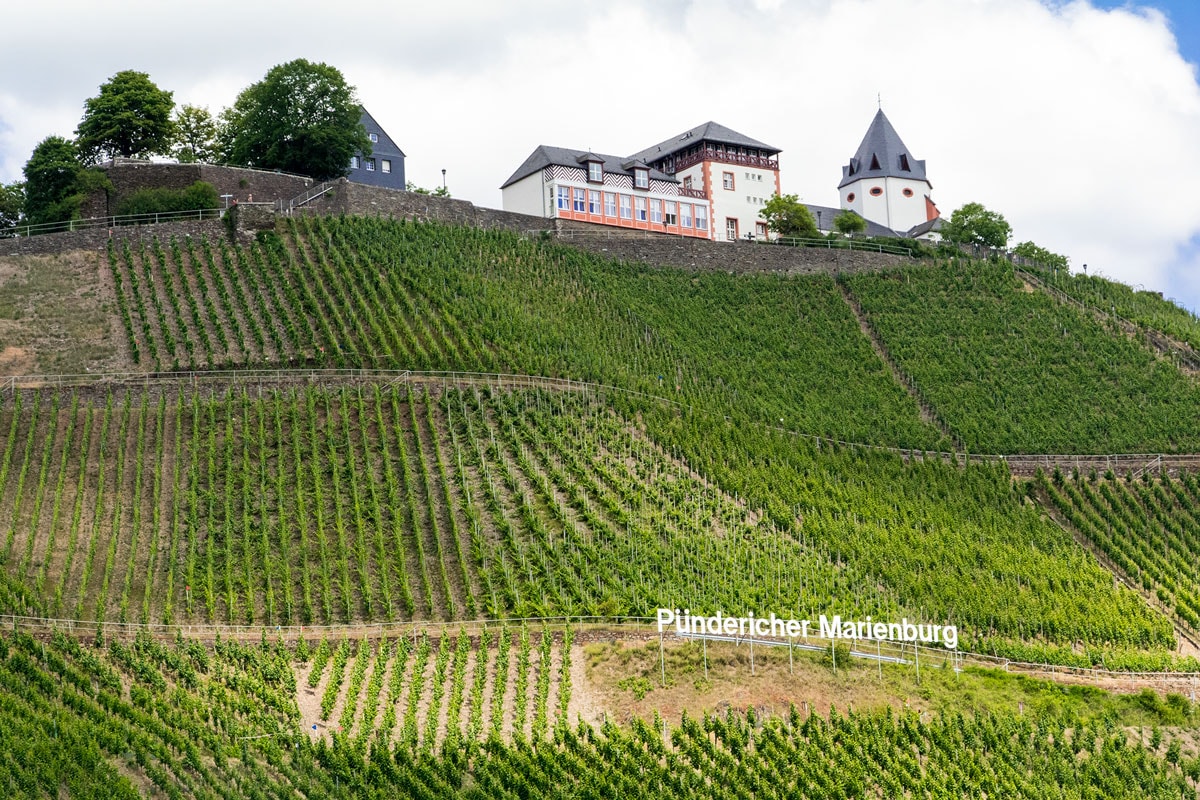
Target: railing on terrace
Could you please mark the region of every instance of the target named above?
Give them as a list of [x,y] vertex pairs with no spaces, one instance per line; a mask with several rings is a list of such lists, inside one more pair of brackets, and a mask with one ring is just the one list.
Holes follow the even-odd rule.
[[708,147],[696,153],[676,158],[674,162],[674,172],[679,171],[706,160],[748,167],[773,170],[778,169],[778,160],[768,157],[744,155],[720,151],[712,147]]
[[107,228],[156,224],[168,222],[193,221],[221,218],[224,210],[217,208],[198,210],[98,217],[32,225],[22,225],[6,228],[0,228],[0,239],[7,238],[21,237],[99,228]]
[[701,199],[706,199],[706,195],[702,190],[691,188],[680,187],[678,190],[678,195],[682,197]]
[[815,248],[822,249],[840,249],[882,253],[911,256],[910,249],[873,242],[860,241],[853,238],[815,238],[781,237],[770,243],[787,246]]
[[303,193],[287,201],[281,198],[276,203],[276,209],[283,214],[291,214],[295,209],[303,206],[333,189],[335,181],[326,181],[315,186]]

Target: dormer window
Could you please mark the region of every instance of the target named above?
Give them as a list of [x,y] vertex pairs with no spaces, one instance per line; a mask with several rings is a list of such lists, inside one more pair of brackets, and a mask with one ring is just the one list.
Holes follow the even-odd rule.
[[635,188],[644,189],[649,189],[649,184],[648,169],[640,168],[635,168],[634,173],[634,184]]
[[590,161],[588,163],[588,182],[601,183],[603,182],[603,166],[602,162]]
[[900,169],[907,172],[911,171],[907,154],[900,154],[899,159],[900,165]]
[[369,133],[368,135],[369,141],[373,143],[377,143],[379,139],[378,134],[374,133]]

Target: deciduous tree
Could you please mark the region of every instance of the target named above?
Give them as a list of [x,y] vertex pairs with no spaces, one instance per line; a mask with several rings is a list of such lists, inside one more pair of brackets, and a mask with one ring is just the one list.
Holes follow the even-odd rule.
[[84,115],[76,132],[78,149],[84,163],[96,163],[108,157],[119,156],[131,157],[165,153],[169,151],[174,127],[171,116],[174,105],[172,92],[159,89],[145,73],[127,70],[116,73],[107,83],[101,85],[99,95],[86,100]]
[[272,68],[261,81],[243,90],[232,107],[223,114],[224,131],[222,137],[232,162],[254,167],[281,170],[308,175],[319,181],[346,175],[352,155],[370,153],[370,142],[360,120],[361,112],[353,88],[347,84],[340,71],[329,65],[298,59]]
[[25,198],[24,185],[21,181],[7,184],[0,184],[0,236],[4,235],[3,230],[18,225],[22,220]]
[[1064,270],[1068,268],[1068,257],[1055,253],[1030,241],[1019,243],[1013,250],[1014,254],[1028,259],[1046,267]]
[[867,228],[866,220],[852,210],[845,210],[835,216],[833,221],[834,227],[838,232],[848,236],[850,235],[863,233]]
[[796,194],[776,195],[767,202],[760,211],[760,215],[767,223],[769,229],[782,237],[814,237],[818,235],[817,225],[807,206],[800,202]]
[[941,229],[942,236],[946,241],[963,244],[971,244],[994,248],[1005,248],[1011,236],[1011,226],[1001,214],[987,209],[981,204],[972,202],[966,204],[952,213],[949,219],[944,222]]
[[207,108],[184,104],[175,113],[173,139],[171,154],[181,163],[209,162],[216,161],[218,125]]

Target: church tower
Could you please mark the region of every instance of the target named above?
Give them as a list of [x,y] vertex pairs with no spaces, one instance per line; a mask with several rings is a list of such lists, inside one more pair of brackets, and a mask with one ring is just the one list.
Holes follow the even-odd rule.
[[939,213],[930,196],[932,186],[926,175],[925,161],[913,158],[881,108],[875,116],[855,154],[844,168],[839,190],[841,208],[853,210],[865,219],[882,225],[902,235],[919,235],[931,226],[927,224],[938,218]]

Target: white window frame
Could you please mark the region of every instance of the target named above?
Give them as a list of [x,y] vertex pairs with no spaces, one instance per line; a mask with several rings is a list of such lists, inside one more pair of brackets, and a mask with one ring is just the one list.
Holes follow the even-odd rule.
[[364,164],[366,171],[370,172],[374,172],[376,168],[375,158],[364,158]]
[[652,198],[650,201],[650,221],[655,224],[661,224],[663,220],[662,207],[662,200],[657,198]]
[[351,157],[350,162],[350,169],[359,169],[360,165],[360,161],[359,156],[356,155]]
[[588,213],[592,215],[600,215],[601,211],[601,192],[594,190],[588,190]]
[[620,218],[630,220],[632,219],[632,199],[630,195],[622,194],[620,196]]
[[600,162],[589,161],[588,164],[588,179],[590,182],[601,183],[603,182],[603,164]]
[[695,205],[695,230],[708,231],[708,210],[706,205],[699,203]]
[[731,191],[735,190],[735,176],[733,172],[722,172],[723,189]]
[[679,203],[681,222],[681,226],[685,228],[692,228],[692,203]]
[[381,167],[381,172],[387,174],[391,173],[391,159],[381,159],[380,165]]
[[376,144],[379,140],[378,134],[374,133],[369,133],[368,135],[369,141]]
[[570,210],[570,187],[559,185],[561,186],[557,186],[556,197],[556,206],[558,210]]
[[726,217],[726,241],[738,241],[739,229],[738,219],[735,217]]
[[586,210],[586,191],[581,188],[575,188],[572,190],[573,194],[573,205],[572,207],[575,212],[582,213]]
[[606,217],[613,218],[617,218],[617,197],[615,193],[609,192],[604,192],[604,214]]
[[634,182],[635,188],[642,189],[649,189],[649,181],[648,170],[644,169],[634,169]]
[[634,197],[635,209],[635,221],[646,222],[648,221],[647,212],[647,203],[645,197],[638,196]]

